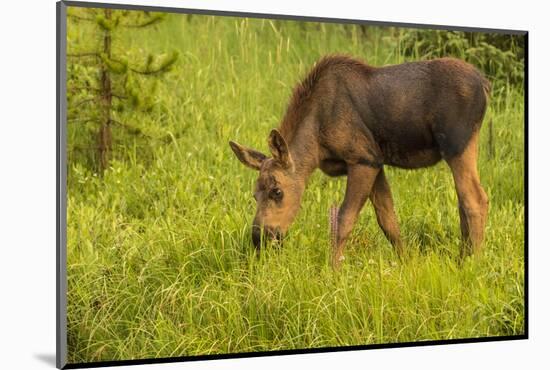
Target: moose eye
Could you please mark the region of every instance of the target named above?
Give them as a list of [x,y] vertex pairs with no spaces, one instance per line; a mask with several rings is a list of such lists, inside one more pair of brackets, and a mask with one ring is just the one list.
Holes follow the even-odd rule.
[[278,188],[274,188],[270,190],[269,197],[274,200],[281,200],[283,196],[283,192]]

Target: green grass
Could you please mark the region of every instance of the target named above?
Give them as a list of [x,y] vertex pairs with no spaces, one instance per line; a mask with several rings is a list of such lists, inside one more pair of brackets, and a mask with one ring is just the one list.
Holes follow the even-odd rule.
[[[377,225],[370,203],[364,209],[347,246],[344,266],[338,274],[329,268],[328,207],[344,198],[345,178],[331,179],[317,171],[311,178],[299,215],[282,250],[267,250],[257,259],[252,251],[249,228],[255,208],[252,190],[257,174],[241,165],[228,146],[229,139],[266,151],[269,129],[278,126],[294,84],[320,56],[334,52],[347,53],[365,58],[373,65],[393,64],[409,60],[400,53],[399,31],[369,26],[365,36],[358,27],[323,24],[301,25],[294,22],[172,15],[154,31],[129,31],[113,43],[128,50],[180,50],[180,59],[174,71],[163,77],[152,113],[124,113],[117,118],[132,123],[153,137],[170,136],[168,143],[139,140],[114,131],[116,157],[102,178],[69,154],[68,175],[68,327],[69,363],[81,362],[244,352],[524,334],[524,203],[523,90],[510,85],[495,90],[481,135],[480,176],[491,202],[483,257],[459,265],[456,261],[460,244],[457,204],[452,177],[444,162],[423,171],[387,170],[406,247],[411,250],[411,258],[400,263]],[[495,157],[488,158],[488,132],[491,119],[494,126]],[[81,136],[77,125],[69,124],[69,145]],[[85,37],[86,32],[70,28],[70,38]]]

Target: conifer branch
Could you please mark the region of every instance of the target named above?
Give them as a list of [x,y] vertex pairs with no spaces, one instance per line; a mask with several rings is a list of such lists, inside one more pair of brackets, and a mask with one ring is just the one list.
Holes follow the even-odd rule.
[[84,17],[73,14],[68,14],[67,16],[71,18],[72,18],[83,21],[95,22],[95,19]]
[[146,134],[140,129],[136,127],[130,125],[113,119],[112,118],[110,122],[115,124],[125,129],[130,133],[136,135],[140,135],[151,138],[151,136]]
[[67,120],[67,122],[81,123],[93,122],[92,121],[98,122],[100,121],[99,118],[93,117],[83,117],[85,118],[79,117],[68,117]]
[[69,107],[73,109],[78,107],[84,104],[99,100],[99,98],[97,97],[91,97],[93,98],[84,99]]
[[158,16],[160,17],[155,17],[151,19],[145,21],[141,23],[129,24],[131,23],[121,24],[122,27],[133,28],[141,28],[149,26],[159,22],[162,20],[162,17]]
[[74,85],[68,87],[68,90],[72,92],[83,90],[93,91],[95,92],[99,92],[102,90],[100,89],[95,87],[83,85]]
[[159,74],[163,72],[167,69],[168,69],[168,66],[164,66],[162,67],[157,68],[159,69],[144,70],[140,70],[135,68],[129,67],[129,71],[130,70],[135,73],[143,75],[152,75]]
[[145,69],[141,69],[129,67],[132,72],[144,75],[152,75],[164,73],[166,71],[177,61],[179,53],[175,52],[170,55],[163,58],[160,63],[156,68],[151,68],[153,61],[152,57],[150,56],[147,62]]
[[92,150],[96,150],[99,148],[96,144],[96,146],[89,146],[75,145],[71,145],[73,146],[69,148],[69,150],[74,151]]
[[76,58],[83,57],[94,57],[99,58],[100,56],[100,54],[96,52],[83,52],[81,53],[67,53],[67,57],[78,57]]
[[[90,86],[81,85],[79,86],[70,86],[68,87],[68,91],[74,92],[83,90],[92,91],[98,93],[102,93],[103,91],[102,89]],[[124,95],[116,93],[111,93],[111,96],[118,99],[123,100],[128,99],[128,97]]]

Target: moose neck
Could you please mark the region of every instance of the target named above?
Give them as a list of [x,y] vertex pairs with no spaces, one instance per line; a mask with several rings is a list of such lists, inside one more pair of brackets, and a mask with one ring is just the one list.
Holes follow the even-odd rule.
[[319,167],[318,144],[317,137],[314,133],[313,125],[313,121],[309,120],[304,120],[295,130],[293,134],[286,139],[292,159],[293,159],[296,173],[303,181],[304,188],[308,179],[315,169]]

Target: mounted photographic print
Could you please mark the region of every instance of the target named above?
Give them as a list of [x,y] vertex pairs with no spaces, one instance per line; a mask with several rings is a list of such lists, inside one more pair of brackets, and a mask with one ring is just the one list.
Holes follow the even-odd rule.
[[91,3],[63,2],[58,3],[58,366],[65,368],[396,347],[518,339],[527,339],[526,311],[527,32],[421,25]]

